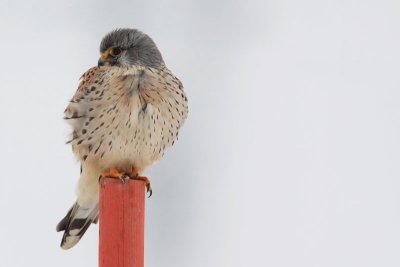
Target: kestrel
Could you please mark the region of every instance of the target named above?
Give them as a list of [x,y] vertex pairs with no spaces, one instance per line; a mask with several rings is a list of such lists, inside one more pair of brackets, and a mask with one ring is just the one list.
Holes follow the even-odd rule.
[[77,190],[77,200],[67,214],[57,226],[57,231],[65,231],[60,246],[64,249],[69,249],[77,243],[90,225],[97,222],[98,218],[99,187],[98,178],[110,176],[121,179],[127,174],[132,177],[138,177],[148,166],[157,161],[163,156],[165,149],[173,145],[178,136],[179,130],[186,118],[188,111],[187,100],[181,81],[166,67],[161,54],[153,40],[147,35],[135,29],[117,29],[107,34],[101,42],[100,47],[101,56],[98,62],[98,66],[90,69],[82,75],[78,89],[64,112],[65,118],[73,127],[72,138],[69,142],[72,146],[73,151],[81,163],[81,172]]

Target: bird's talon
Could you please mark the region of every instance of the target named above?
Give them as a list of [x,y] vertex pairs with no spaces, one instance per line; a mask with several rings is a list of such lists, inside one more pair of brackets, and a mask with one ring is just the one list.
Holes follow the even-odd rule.
[[149,193],[148,198],[152,196],[152,189],[150,184],[150,180],[146,177],[140,176],[139,175],[135,168],[132,168],[132,170],[130,174],[130,179],[135,180],[143,181],[145,183],[146,189],[146,193]]
[[150,186],[150,184],[148,184],[147,186],[146,184],[147,192],[148,193],[149,193],[148,197],[149,199],[152,195],[152,190]]
[[115,168],[111,168],[110,170],[105,172],[100,175],[99,180],[100,181],[104,178],[110,178],[119,179],[123,182],[121,183],[125,183],[126,175],[125,173],[120,172]]

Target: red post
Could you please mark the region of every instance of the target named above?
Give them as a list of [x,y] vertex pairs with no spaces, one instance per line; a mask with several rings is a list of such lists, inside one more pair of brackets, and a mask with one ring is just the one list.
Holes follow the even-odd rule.
[[100,202],[99,225],[100,230],[99,245],[99,267],[144,267],[144,225],[145,203],[145,186],[142,181],[126,179],[125,185],[119,179],[104,178],[100,186]]

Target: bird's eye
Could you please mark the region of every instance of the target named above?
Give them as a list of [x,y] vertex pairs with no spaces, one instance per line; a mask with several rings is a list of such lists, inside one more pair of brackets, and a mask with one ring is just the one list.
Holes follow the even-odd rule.
[[109,52],[110,55],[114,57],[119,55],[119,53],[120,55],[122,51],[121,48],[117,47],[113,47],[115,48],[111,48]]

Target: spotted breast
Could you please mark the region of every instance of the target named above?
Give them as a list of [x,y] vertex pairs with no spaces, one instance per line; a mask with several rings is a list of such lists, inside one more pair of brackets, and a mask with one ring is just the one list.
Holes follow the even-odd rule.
[[73,151],[82,162],[92,163],[101,167],[99,171],[112,167],[127,169],[134,166],[140,173],[149,165],[161,158],[166,148],[173,145],[178,136],[179,129],[186,118],[188,110],[187,105],[187,99],[181,82],[166,68],[160,70],[147,67],[132,66],[127,68],[113,67],[95,67],[90,69],[83,75],[78,89],[65,111],[65,117],[73,127],[72,139],[68,142],[72,144]]

